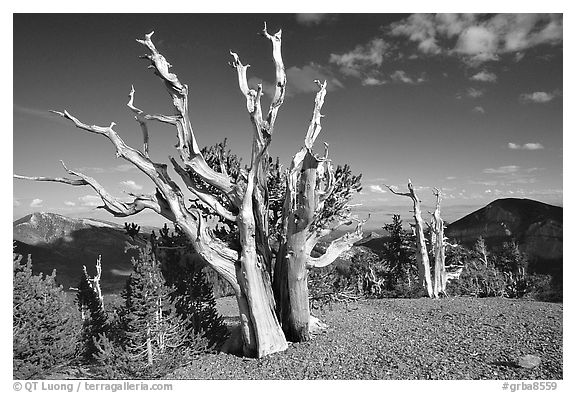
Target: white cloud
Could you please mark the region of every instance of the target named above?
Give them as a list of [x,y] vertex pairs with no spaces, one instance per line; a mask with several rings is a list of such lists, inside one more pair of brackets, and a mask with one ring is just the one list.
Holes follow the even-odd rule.
[[485,82],[490,82],[492,83],[496,82],[497,78],[496,74],[488,72],[485,70],[482,71],[474,75],[470,78],[471,80]]
[[382,38],[374,38],[371,41],[364,45],[357,45],[354,50],[343,54],[331,54],[329,59],[330,63],[336,64],[344,75],[356,77],[360,78],[375,67],[381,66],[389,46]]
[[404,23],[400,22],[396,23],[391,26],[391,34],[395,36],[406,36],[411,41],[416,42],[419,50],[425,54],[439,54],[441,49],[437,42],[436,33],[436,22],[431,15],[421,14],[413,14],[408,17]]
[[414,80],[406,74],[406,72],[401,70],[397,70],[392,74],[390,76],[391,79],[396,82],[400,82],[410,84],[414,83]]
[[505,174],[516,173],[521,168],[518,166],[514,165],[511,165],[507,166],[503,166],[496,168],[487,168],[483,170],[483,173],[488,174]]
[[141,190],[143,187],[132,180],[125,180],[127,181],[122,181],[121,184],[132,189],[133,190]]
[[41,207],[42,207],[43,201],[42,199],[34,198],[30,204],[30,207],[34,208]]
[[92,207],[96,207],[101,205],[102,203],[101,199],[97,196],[91,195],[86,195],[78,198],[81,202],[82,207],[83,206]]
[[64,203],[66,206],[70,206],[71,207],[76,206],[76,203],[71,201],[64,201]]
[[301,24],[306,25],[312,25],[319,24],[324,21],[328,19],[330,19],[330,15],[326,14],[318,13],[298,13],[300,14],[296,14],[296,21]]
[[21,204],[17,199],[13,199],[13,207],[17,207],[21,205]]
[[369,187],[371,192],[378,193],[385,193],[387,192],[382,186],[378,185],[370,185]]
[[362,81],[362,85],[369,86],[377,86],[382,85],[387,83],[387,81],[383,80],[373,77],[367,77]]
[[538,143],[527,143],[523,145],[518,144],[510,142],[508,144],[508,148],[514,150],[537,150],[545,148],[542,144]]
[[114,171],[123,172],[125,172],[137,169],[133,164],[121,164],[111,169]]
[[562,42],[563,36],[563,14],[498,14],[490,16],[475,14],[414,14],[402,20],[391,25],[389,31],[390,35],[405,37],[411,42],[416,42],[418,52],[428,55],[446,54],[460,56],[465,63],[471,66],[477,66],[489,61],[498,60],[501,55],[510,53],[514,54],[517,60],[521,59],[523,51],[539,45],[546,44],[554,45]]
[[496,33],[483,26],[471,26],[461,33],[453,50],[458,53],[484,59],[489,59],[494,57],[497,50],[498,41]]
[[472,87],[467,89],[466,93],[469,97],[474,98],[478,98],[484,95],[484,90],[473,88]]
[[80,172],[91,172],[99,174],[107,172],[104,168],[98,167],[80,167],[76,169]]
[[534,93],[530,93],[522,94],[520,97],[521,100],[525,102],[538,103],[545,103],[549,102],[555,97],[555,93],[539,92],[532,92]]
[[485,114],[485,109],[481,106],[477,106],[473,108],[473,112],[481,114]]

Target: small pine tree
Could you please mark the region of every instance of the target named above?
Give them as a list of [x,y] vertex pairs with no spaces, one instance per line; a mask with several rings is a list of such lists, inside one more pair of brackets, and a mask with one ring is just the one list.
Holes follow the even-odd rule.
[[517,242],[512,241],[510,242],[505,242],[500,252],[495,253],[494,258],[494,263],[502,272],[506,278],[506,297],[518,298],[524,296],[528,291],[528,282],[526,273],[527,263],[527,259],[521,251]]
[[188,269],[183,274],[182,279],[177,282],[175,289],[172,293],[172,297],[174,301],[177,314],[183,317],[188,316],[188,329],[198,334],[202,334],[209,340],[210,346],[218,347],[225,341],[228,336],[228,331],[216,309],[216,304],[210,284],[208,283],[202,270],[193,272]]
[[192,260],[182,263],[182,250],[189,254],[194,251],[179,227],[175,226],[174,231],[170,232],[166,225],[160,231],[160,237],[156,240],[157,255],[161,255],[160,260],[160,267],[167,284],[174,288],[170,296],[174,303],[176,312],[180,317],[188,320],[188,328],[196,333],[204,335],[209,341],[211,346],[218,347],[224,342],[229,334],[221,316],[217,312],[213,289],[214,283],[218,284],[220,280],[212,280],[212,284],[208,281],[202,264]]
[[118,327],[110,330],[116,335],[101,334],[96,341],[98,352],[95,356],[102,366],[101,372],[108,378],[155,378],[163,376],[172,369],[186,365],[196,355],[207,351],[209,344],[204,338],[189,328],[190,322],[178,316],[170,294],[175,290],[165,285],[159,263],[149,247],[140,251],[139,259],[133,259],[133,272],[127,281],[125,290],[122,295],[125,302],[119,313]]
[[55,281],[55,270],[51,275],[33,274],[31,257],[29,255],[26,263],[21,263],[22,255],[13,254],[13,379],[39,379],[46,376],[58,368],[69,365],[77,356],[80,327],[79,317],[76,313],[62,288]]
[[388,275],[387,286],[390,291],[399,285],[406,285],[411,288],[411,284],[416,282],[417,272],[417,268],[415,264],[414,254],[413,250],[410,246],[410,235],[406,233],[402,227],[402,221],[399,214],[394,214],[392,218],[392,223],[384,225],[383,229],[387,230],[391,238],[384,244],[383,251],[383,255],[388,265]]

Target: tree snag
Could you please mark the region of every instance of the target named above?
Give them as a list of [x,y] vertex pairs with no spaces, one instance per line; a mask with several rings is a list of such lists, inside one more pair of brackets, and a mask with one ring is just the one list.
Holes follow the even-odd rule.
[[439,189],[434,188],[433,193],[436,197],[436,207],[432,215],[430,227],[431,233],[431,245],[435,261],[434,266],[434,273],[433,294],[435,298],[438,298],[440,294],[446,295],[446,290],[447,276],[445,266],[445,247],[444,226],[444,222],[440,215],[440,211],[441,193]]
[[283,211],[283,235],[276,261],[274,279],[274,289],[279,308],[279,315],[287,340],[300,342],[310,339],[310,314],[308,290],[308,267],[325,267],[333,262],[341,253],[351,248],[353,243],[361,239],[362,235],[360,222],[354,232],[348,233],[332,242],[321,257],[313,258],[310,254],[321,237],[332,231],[323,226],[318,227],[314,224],[321,218],[320,214],[327,197],[334,191],[333,168],[326,155],[322,158],[313,153],[313,145],[321,129],[321,110],[326,92],[326,83],[315,80],[320,89],[316,95],[313,115],[305,139],[305,145],[293,158],[291,166],[286,178],[286,192]]
[[[189,116],[188,103],[188,86],[180,82],[176,74],[170,72],[171,66],[152,42],[153,31],[138,41],[150,51],[142,57],[150,62],[150,67],[163,82],[172,100],[175,114],[148,114],[135,106],[135,89],[131,88],[128,105],[143,134],[142,151],[128,146],[114,129],[115,122],[106,127],[86,124],[64,110],[52,112],[71,121],[77,128],[106,137],[116,148],[116,156],[131,163],[150,178],[157,190],[151,195],[130,194],[134,199],[130,202],[123,201],[109,194],[95,179],[63,166],[73,178],[13,176],[20,179],[57,182],[77,186],[88,185],[96,191],[104,203],[101,207],[117,217],[128,217],[148,208],[176,224],[189,239],[200,258],[230,284],[235,293],[239,308],[244,356],[259,357],[287,349],[286,332],[299,332],[287,335],[293,340],[300,341],[308,338],[308,331],[323,324],[309,314],[306,268],[313,266],[326,266],[361,237],[361,223],[354,232],[334,241],[323,256],[311,259],[310,252],[319,239],[331,231],[327,225],[335,220],[317,214],[334,189],[332,168],[326,157],[317,157],[312,152],[312,146],[320,130],[320,112],[326,91],[326,83],[318,83],[320,90],[316,96],[314,113],[305,141],[305,147],[295,155],[288,175],[283,215],[282,251],[276,261],[277,276],[273,277],[273,255],[269,241],[269,195],[266,181],[270,170],[268,150],[278,112],[285,98],[286,76],[281,54],[281,30],[271,36],[264,25],[262,35],[272,43],[272,51],[276,74],[275,93],[265,118],[261,106],[262,86],[258,85],[256,90],[249,88],[246,73],[248,65],[243,65],[236,53],[231,52],[231,66],[236,69],[239,87],[245,98],[253,129],[252,153],[248,173],[233,177],[221,166],[220,171],[213,169],[207,162],[197,142]],[[167,165],[151,160],[148,121],[156,121],[175,126],[178,140],[176,147],[180,160],[170,157],[171,164],[185,186],[181,188],[170,176]],[[238,227],[240,244],[228,243],[218,238],[209,224],[208,211],[225,222],[235,223]],[[342,212],[336,215],[337,226],[350,221],[345,194],[333,196]],[[187,199],[184,192],[189,192],[194,199]],[[222,195],[226,203],[222,203],[216,193]],[[272,287],[272,278],[277,296],[276,301]]]
[[424,235],[424,224],[421,211],[421,202],[415,192],[410,179],[408,181],[408,188],[409,192],[405,193],[401,193],[394,190],[391,186],[385,185],[393,194],[409,197],[413,202],[413,215],[415,222],[414,227],[414,231],[416,239],[416,254],[419,276],[419,283],[422,288],[425,289],[428,296],[433,298],[433,292],[431,280],[430,264]]

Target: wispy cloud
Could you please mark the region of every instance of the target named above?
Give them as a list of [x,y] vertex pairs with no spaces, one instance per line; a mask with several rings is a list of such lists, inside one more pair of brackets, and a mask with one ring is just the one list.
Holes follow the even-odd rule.
[[15,104],[13,106],[14,114],[18,114],[20,115],[38,118],[43,120],[47,120],[55,122],[62,124],[66,124],[69,125],[68,121],[63,118],[62,117],[52,113],[47,109],[41,109],[31,108]]
[[119,172],[125,172],[138,169],[134,165],[130,164],[121,164],[114,167],[90,167],[86,166],[75,168],[81,172],[90,172],[96,174],[110,173]]
[[497,81],[497,77],[496,74],[484,70],[470,77],[470,79],[476,81],[493,83]]
[[287,95],[293,95],[303,93],[315,92],[319,89],[313,80],[327,81],[327,91],[334,91],[345,86],[327,69],[315,63],[310,63],[301,67],[292,66],[286,70],[288,83],[287,88]]
[[326,21],[332,20],[336,17],[332,14],[312,13],[300,13],[295,16],[297,22],[303,25],[316,25]]
[[409,42],[415,43],[417,52],[426,55],[454,55],[462,58],[468,65],[477,66],[489,61],[497,60],[503,55],[509,53],[514,54],[519,59],[518,54],[536,46],[545,44],[554,45],[562,42],[563,14],[498,14],[488,17],[478,14],[414,14],[390,26],[389,33],[394,36],[407,38]]
[[520,168],[519,166],[515,165],[511,165],[507,166],[503,166],[496,168],[487,168],[483,170],[483,173],[488,174],[508,174],[517,172]]
[[380,185],[370,185],[369,187],[370,191],[374,192],[375,193],[386,193],[387,191]]
[[518,144],[510,142],[508,144],[508,148],[514,150],[537,150],[542,149],[545,147],[540,143],[532,143]]
[[390,46],[381,38],[374,38],[371,41],[364,45],[358,45],[351,51],[341,54],[331,54],[329,61],[339,67],[340,72],[345,75],[364,79],[374,67],[378,67],[382,65],[386,53]]
[[20,203],[17,199],[13,199],[13,207],[16,207],[21,206],[21,201]]
[[405,71],[401,70],[396,70],[395,72],[390,75],[390,79],[395,82],[410,84],[414,84],[421,83],[426,81],[426,77],[423,73],[420,77],[413,77],[408,75]]
[[137,169],[133,164],[121,164],[112,168],[113,171],[121,172],[125,172]]
[[34,198],[30,204],[30,207],[35,208],[44,206],[43,205],[43,200],[41,199],[35,198],[35,200]]
[[485,109],[481,106],[476,106],[473,108],[473,112],[480,114],[485,114]]
[[110,170],[105,169],[101,167],[89,167],[83,166],[85,167],[80,167],[76,168],[78,171],[83,172],[90,172],[98,174],[109,172]]
[[84,195],[86,196],[79,197],[78,200],[80,200],[82,206],[92,207],[96,207],[101,205],[102,203],[101,199],[97,196],[91,195]]
[[64,201],[64,205],[71,207],[77,206],[76,205],[76,203],[71,201]]
[[385,80],[374,77],[367,77],[362,81],[362,85],[367,86],[379,86],[387,83],[387,81]]
[[143,187],[132,180],[124,180],[126,181],[122,181],[119,183],[133,190],[141,190]]
[[529,93],[521,94],[520,99],[521,101],[529,103],[546,103],[551,101],[555,98],[556,94],[555,93],[541,92],[532,92],[534,93]]
[[471,98],[478,98],[484,95],[485,91],[484,90],[471,87],[466,90],[466,95]]

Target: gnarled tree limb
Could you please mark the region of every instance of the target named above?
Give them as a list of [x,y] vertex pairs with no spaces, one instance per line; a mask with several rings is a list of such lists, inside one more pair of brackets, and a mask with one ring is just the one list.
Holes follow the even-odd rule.
[[360,221],[355,231],[347,233],[337,239],[333,240],[329,245],[324,254],[317,258],[309,257],[308,262],[308,267],[314,267],[319,268],[327,266],[336,260],[342,253],[351,249],[354,243],[362,239],[363,234],[362,231],[362,226],[365,221]]

